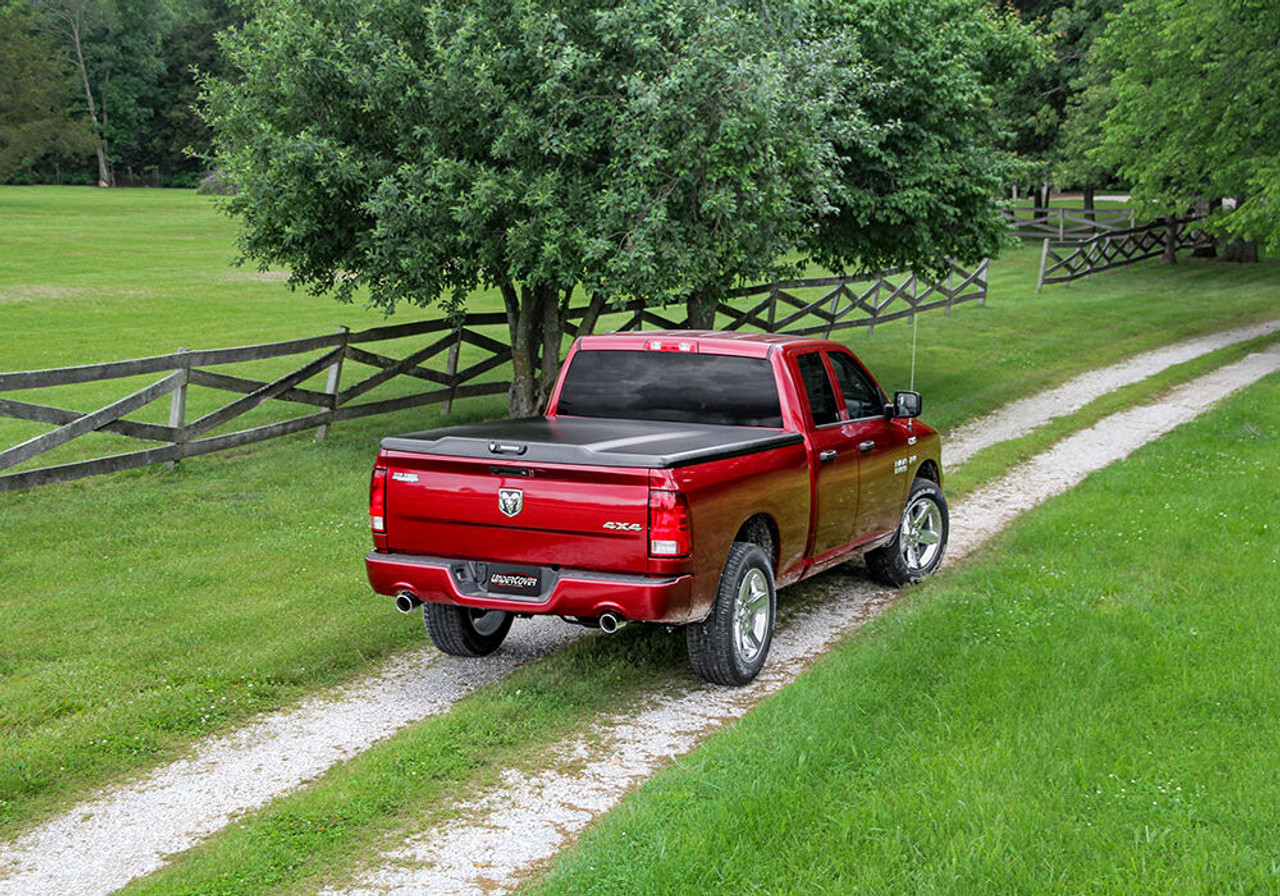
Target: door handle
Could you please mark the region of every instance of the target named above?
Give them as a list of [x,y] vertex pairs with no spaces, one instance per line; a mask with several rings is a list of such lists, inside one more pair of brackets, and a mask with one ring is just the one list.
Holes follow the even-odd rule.
[[834,460],[837,456],[838,452],[834,449],[828,449],[819,453],[819,460],[824,463]]
[[865,441],[858,444],[859,453],[865,454],[873,450],[876,446],[875,441]]

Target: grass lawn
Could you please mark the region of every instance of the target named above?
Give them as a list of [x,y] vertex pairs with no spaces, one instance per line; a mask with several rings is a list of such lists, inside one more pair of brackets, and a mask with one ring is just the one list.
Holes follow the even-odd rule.
[[[368,470],[380,435],[432,425],[435,412],[415,411],[340,424],[323,444],[306,435],[183,463],[173,472],[158,468],[0,496],[0,837],[10,836],[92,789],[180,754],[192,741],[371,668],[380,658],[423,642],[421,624],[392,612],[389,601],[373,596],[363,578]],[[209,348],[312,335],[344,324],[358,328],[383,322],[380,313],[286,291],[278,280],[227,267],[234,255],[232,223],[214,213],[211,201],[187,192],[3,187],[0,203],[0,369],[12,370],[142,356],[185,347]],[[1035,295],[1035,250],[1020,250],[996,262],[988,304],[920,317],[918,333],[903,322],[847,337],[890,390],[908,385],[912,339],[920,344],[914,384],[926,394],[926,419],[944,429],[1020,396],[1155,345],[1276,315],[1280,304],[1280,266],[1147,265]],[[495,399],[459,405],[459,419],[501,414],[504,403]],[[597,667],[608,677],[632,641],[617,639]]]
[[1279,377],[1273,376],[1200,421],[1188,425],[1027,516],[956,571],[926,584],[754,713],[664,774],[612,813],[531,892],[542,895],[591,893],[1019,893],[1275,893],[1280,884],[1280,609],[1274,588],[1280,573]]

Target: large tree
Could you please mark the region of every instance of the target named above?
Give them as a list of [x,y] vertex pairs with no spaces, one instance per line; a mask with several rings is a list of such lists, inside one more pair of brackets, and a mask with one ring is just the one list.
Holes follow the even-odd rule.
[[1012,0],[1023,16],[1034,22],[1044,31],[1048,52],[1001,91],[998,103],[1013,137],[1012,147],[1027,161],[1037,207],[1047,204],[1049,187],[1053,182],[1084,189],[1086,207],[1092,206],[1093,185],[1112,174],[1107,168],[1085,163],[1073,150],[1080,133],[1070,134],[1065,127],[1070,110],[1078,103],[1091,78],[1090,63],[1093,45],[1105,26],[1106,17],[1120,8],[1124,0]]
[[654,0],[609,4],[538,0],[436,3],[290,0],[260,4],[251,22],[228,36],[226,47],[239,75],[207,82],[208,117],[217,132],[219,164],[239,191],[225,205],[243,221],[241,245],[246,258],[289,267],[292,284],[350,300],[357,288],[389,312],[402,301],[457,310],[473,288],[493,285],[505,298],[514,354],[512,413],[534,413],[557,369],[565,303],[578,283],[596,298],[669,300],[770,271],[826,203],[835,169],[830,128],[857,133],[856,111],[835,104],[861,73],[848,57],[815,54],[801,6],[715,0]]
[[1135,200],[1167,213],[1178,213],[1195,204],[1233,197],[1238,204],[1219,209],[1211,224],[1226,234],[1280,248],[1280,6],[1269,0],[1131,0],[1111,22],[1098,44],[1099,58],[1110,77],[1105,87],[1110,105],[1093,159],[1116,166],[1131,185]]
[[[511,409],[517,415],[535,412],[557,369],[567,299],[580,283],[597,308],[603,300],[689,301],[692,320],[708,322],[711,301],[725,285],[782,271],[779,259],[808,248],[834,265],[874,267],[884,262],[941,264],[945,254],[975,257],[996,247],[1000,230],[993,201],[1007,159],[992,150],[987,87],[1010,57],[1012,27],[974,0],[882,0],[865,39],[857,26],[861,4],[816,8],[793,0],[488,0],[261,0],[247,23],[224,41],[234,73],[206,81],[206,117],[215,129],[218,163],[238,191],[224,206],[242,220],[241,247],[247,260],[288,267],[292,285],[350,301],[357,291],[389,312],[403,301],[457,311],[475,287],[494,286],[505,299],[514,355]],[[944,32],[917,41],[896,15],[915,15]],[[899,60],[893,47],[907,40],[928,52],[923,59]]]

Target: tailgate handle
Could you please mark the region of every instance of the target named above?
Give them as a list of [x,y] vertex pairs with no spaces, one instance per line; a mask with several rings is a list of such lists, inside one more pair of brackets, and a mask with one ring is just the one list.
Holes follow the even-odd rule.
[[489,452],[494,454],[520,456],[524,454],[527,450],[528,445],[520,443],[503,443],[494,441],[489,443]]

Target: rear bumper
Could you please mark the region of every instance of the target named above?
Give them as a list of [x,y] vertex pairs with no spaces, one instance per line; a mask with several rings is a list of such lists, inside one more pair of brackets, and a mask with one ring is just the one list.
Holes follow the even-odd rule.
[[692,576],[652,577],[563,568],[538,568],[542,587],[537,595],[521,596],[491,593],[484,584],[486,563],[430,556],[383,553],[375,551],[366,556],[366,571],[374,591],[388,596],[408,592],[425,602],[435,602],[529,614],[593,618],[610,611],[628,620],[677,624],[689,621],[693,586]]

